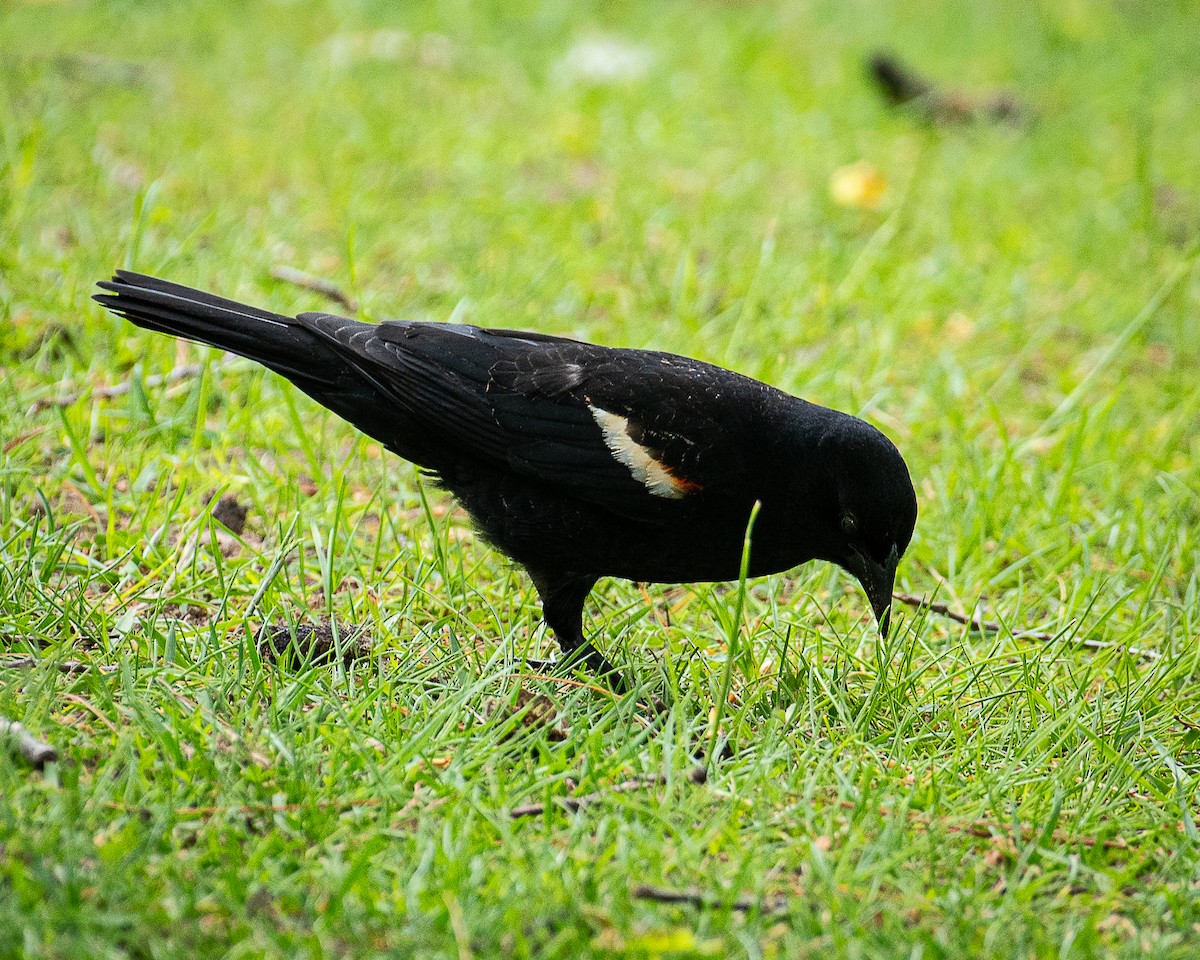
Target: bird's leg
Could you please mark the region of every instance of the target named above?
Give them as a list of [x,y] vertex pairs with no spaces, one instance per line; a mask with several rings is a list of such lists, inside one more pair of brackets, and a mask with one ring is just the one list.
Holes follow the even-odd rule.
[[530,660],[526,662],[537,669],[553,668],[581,663],[585,664],[599,676],[606,679],[620,692],[628,691],[628,685],[622,673],[584,637],[582,622],[584,604],[597,578],[591,575],[571,574],[558,574],[550,575],[531,572],[531,578],[542,600],[544,620],[556,637],[563,654],[559,661],[552,662]]

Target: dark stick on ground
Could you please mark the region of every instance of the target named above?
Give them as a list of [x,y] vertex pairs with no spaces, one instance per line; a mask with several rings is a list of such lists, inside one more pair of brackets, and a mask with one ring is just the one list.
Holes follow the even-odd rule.
[[315,293],[323,297],[353,313],[358,309],[358,302],[330,281],[285,265],[276,265],[271,268],[271,276],[276,279]]
[[19,722],[0,716],[0,740],[4,741],[29,764],[40,770],[47,764],[58,760],[58,754],[54,747],[38,739],[28,732]]
[[648,900],[661,903],[687,905],[694,906],[702,909],[725,908],[735,911],[744,912],[757,911],[763,915],[785,912],[788,901],[783,897],[776,897],[763,902],[747,896],[739,897],[730,902],[718,894],[691,890],[675,890],[647,885],[640,885],[633,890],[634,899]]
[[[983,633],[998,633],[1004,631],[1004,626],[997,622],[982,619],[978,614],[970,617],[953,610],[945,604],[908,594],[894,593],[893,599],[913,607],[923,608]],[[1150,660],[1159,658],[1161,654],[1157,651],[1104,641],[1076,637],[1069,641],[1074,645],[1096,650],[1120,649],[1137,658]],[[1056,642],[1064,637],[1064,632],[1051,632],[1018,630],[1011,633],[1015,639],[1028,639],[1046,643]]]
[[[513,819],[543,815],[549,807],[559,807],[574,812],[613,796],[661,785],[667,781],[664,775],[657,774],[634,778],[581,796],[555,798],[548,803],[536,803],[514,808],[510,814]],[[688,773],[688,781],[699,786],[707,781],[707,770],[702,766],[697,766]]]
[[924,113],[928,120],[939,123],[963,123],[981,120],[996,122],[1019,120],[1028,113],[1014,95],[1006,91],[971,93],[938,86],[888,51],[877,51],[868,57],[865,69],[891,107],[898,108],[912,108]]

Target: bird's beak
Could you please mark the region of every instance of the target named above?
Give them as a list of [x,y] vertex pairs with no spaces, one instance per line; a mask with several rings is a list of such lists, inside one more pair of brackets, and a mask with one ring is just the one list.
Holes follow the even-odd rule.
[[899,558],[897,549],[894,545],[885,563],[880,563],[862,553],[856,552],[852,555],[852,560],[846,566],[859,580],[867,596],[878,624],[881,637],[886,640],[889,631],[892,595]]

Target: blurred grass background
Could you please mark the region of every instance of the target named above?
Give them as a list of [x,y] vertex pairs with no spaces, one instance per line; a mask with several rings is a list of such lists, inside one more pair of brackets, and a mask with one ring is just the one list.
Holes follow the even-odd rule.
[[[518,956],[1193,956],[1196,948],[1198,529],[1200,525],[1200,287],[1194,250],[1200,231],[1200,7],[1188,1],[662,3],[8,3],[0,9],[0,627],[8,652],[40,658],[32,671],[0,670],[0,711],[52,740],[67,760],[41,777],[0,756],[0,954],[36,956],[323,955]],[[125,265],[285,312],[338,308],[271,275],[282,264],[331,280],[357,301],[362,318],[458,319],[692,354],[872,420],[898,442],[913,470],[922,512],[900,585],[1003,622],[986,636],[911,610],[887,645],[876,642],[864,601],[841,574],[816,565],[751,585],[734,698],[722,729],[734,749],[704,789],[685,785],[692,743],[704,738],[733,619],[729,588],[602,585],[590,610],[599,645],[675,705],[662,720],[588,689],[526,675],[512,656],[542,647],[534,593],[414,471],[254,366],[138,331],[88,302],[95,281]],[[865,57],[884,47],[948,87],[1011,91],[1026,109],[1017,123],[934,124],[885,104],[864,74]],[[263,663],[253,638],[264,620],[361,624],[374,654],[353,667]],[[618,797],[584,813],[510,823],[512,806],[623,781],[635,773],[664,773],[668,787]],[[207,503],[213,492],[234,495],[251,513],[242,537],[216,532]],[[639,882],[707,892],[713,908],[668,907],[633,896]],[[830,185],[854,163],[867,164],[883,194],[836,199]],[[66,658],[120,667],[114,674],[60,674]],[[145,379],[194,362],[205,372],[161,387]],[[787,906],[777,915],[731,908],[740,895]],[[1024,628],[1057,635],[1048,645],[1020,637]]]

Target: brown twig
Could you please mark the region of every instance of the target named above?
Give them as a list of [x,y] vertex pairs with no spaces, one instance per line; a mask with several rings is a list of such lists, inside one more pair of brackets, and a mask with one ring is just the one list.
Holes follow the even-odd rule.
[[352,312],[356,312],[358,308],[357,301],[329,280],[312,275],[286,265],[274,265],[270,272],[273,278],[316,293]]
[[[36,400],[28,412],[30,416],[52,407],[68,407],[86,395],[96,398],[113,398],[125,395],[133,388],[134,380],[128,380],[118,384],[94,387],[90,390],[77,390],[56,398],[43,398]],[[199,376],[203,369],[202,364],[187,364],[173,369],[164,374],[146,376],[142,382],[145,387],[155,387],[174,383]]]
[[[113,673],[119,668],[115,665],[97,664],[90,664],[75,660],[66,660],[53,664],[62,673],[74,675],[81,674],[93,670],[103,673]],[[21,657],[17,658],[0,659],[0,668],[15,669],[31,669],[43,662],[35,657]]]
[[[1000,633],[1006,628],[994,621],[985,620],[977,614],[970,617],[953,610],[945,604],[908,594],[894,592],[893,599],[917,608],[924,608],[982,633]],[[1115,649],[1124,651],[1132,656],[1146,660],[1158,659],[1161,655],[1158,651],[1115,643],[1084,638],[1075,638],[1070,641],[1073,645],[1095,650]],[[1062,638],[1061,633],[1026,630],[1018,630],[1011,633],[1013,639],[1028,639],[1050,644]]]
[[17,435],[0,447],[0,453],[7,454],[29,440],[39,436],[46,431],[46,427],[41,427]]
[[[543,815],[549,807],[557,806],[573,812],[606,799],[612,796],[660,785],[666,782],[665,776],[657,774],[634,778],[581,796],[555,798],[548,803],[536,803],[514,808],[510,814],[513,819]],[[702,766],[697,766],[690,771],[688,776],[689,782],[699,785],[707,781],[707,770]]]
[[730,903],[718,894],[689,890],[675,890],[647,885],[640,885],[633,890],[632,898],[670,904],[684,904],[706,909],[725,907],[734,911],[745,912],[756,910],[765,915],[783,912],[787,909],[787,898],[780,896],[761,902],[749,896],[738,897]]
[[47,764],[58,760],[58,754],[55,748],[33,736],[19,722],[0,716],[0,739],[5,741],[30,764],[41,771]]

